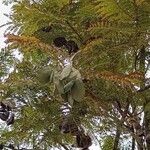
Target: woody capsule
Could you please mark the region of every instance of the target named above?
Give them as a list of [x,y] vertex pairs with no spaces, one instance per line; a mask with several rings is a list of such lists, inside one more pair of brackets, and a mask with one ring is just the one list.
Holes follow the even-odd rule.
[[2,102],[0,102],[0,118],[3,122],[4,120],[8,126],[14,123],[14,113],[12,113],[12,110],[10,106],[6,104],[5,104]]

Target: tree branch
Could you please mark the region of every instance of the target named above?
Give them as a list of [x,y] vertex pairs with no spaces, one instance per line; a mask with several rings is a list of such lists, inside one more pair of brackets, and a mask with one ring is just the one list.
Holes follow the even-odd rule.
[[79,33],[77,31],[70,23],[71,22],[66,21],[66,22],[68,25],[74,32],[78,37],[81,43],[83,42],[83,40]]
[[113,147],[113,150],[117,150],[118,148],[120,138],[121,132],[119,124],[117,127],[115,139]]

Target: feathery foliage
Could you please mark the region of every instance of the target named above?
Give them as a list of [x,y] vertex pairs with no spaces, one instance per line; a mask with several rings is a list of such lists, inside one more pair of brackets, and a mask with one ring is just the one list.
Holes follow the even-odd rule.
[[[110,141],[112,150],[116,150],[123,147],[123,143],[126,137],[133,138],[132,143],[132,150],[135,146],[134,139],[137,143],[137,149],[142,150],[150,148],[149,139],[149,123],[145,124],[139,120],[144,115],[148,123],[149,117],[149,80],[147,75],[149,71],[150,55],[149,49],[150,27],[150,4],[149,0],[78,0],[39,0],[32,0],[12,1],[4,0],[4,3],[13,3],[11,13],[8,15],[11,20],[5,33],[7,46],[5,49],[6,53],[11,53],[15,50],[19,50],[23,55],[23,59],[19,62],[15,61],[14,69],[11,73],[6,72],[7,77],[0,86],[1,96],[1,102],[9,101],[12,106],[15,113],[15,121],[11,128],[3,131],[1,137],[3,144],[13,143],[14,146],[36,149],[49,149],[52,147],[62,147],[67,150],[72,148],[71,146],[75,139],[72,133],[66,134],[61,134],[59,128],[63,119],[67,117],[73,121],[78,127],[83,126],[91,136],[97,137],[97,142],[102,145],[102,149],[106,149]],[[69,46],[67,44],[58,48],[53,41],[58,37],[64,37],[66,41],[73,40],[79,48],[78,52],[70,55],[67,50]],[[6,60],[1,50],[1,61],[5,68],[10,68],[10,64],[9,56]],[[46,31],[46,27],[49,27],[50,31]],[[2,77],[4,72],[0,72]],[[116,135],[114,137],[114,131],[116,131]],[[130,144],[127,148],[131,149]],[[110,133],[111,136],[106,135]]]

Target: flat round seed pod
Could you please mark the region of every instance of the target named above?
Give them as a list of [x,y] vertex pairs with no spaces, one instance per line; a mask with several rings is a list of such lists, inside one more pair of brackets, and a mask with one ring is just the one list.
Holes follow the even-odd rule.
[[64,37],[58,37],[54,39],[53,44],[57,47],[61,47],[65,45],[67,41],[66,40]]

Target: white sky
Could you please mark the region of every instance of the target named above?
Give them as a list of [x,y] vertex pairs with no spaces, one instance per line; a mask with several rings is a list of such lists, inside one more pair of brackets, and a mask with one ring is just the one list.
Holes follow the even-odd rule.
[[[10,8],[10,7],[2,5],[2,1],[0,0],[0,26],[8,22],[9,19],[5,16],[3,14],[7,13],[6,14],[9,12]],[[4,34],[4,29],[5,31],[6,27],[2,27],[1,29],[0,27],[0,48],[4,47],[5,46],[3,32]]]
[[[3,5],[2,6],[2,1],[0,0],[0,26],[8,22],[9,19],[5,16],[2,14],[8,14],[10,10],[10,7]],[[0,29],[0,49],[5,47],[5,42],[4,44],[5,39],[3,33],[4,35],[4,32],[7,27],[3,27],[1,28]],[[100,150],[99,146],[97,145],[94,146],[94,145],[89,149],[92,150]]]

